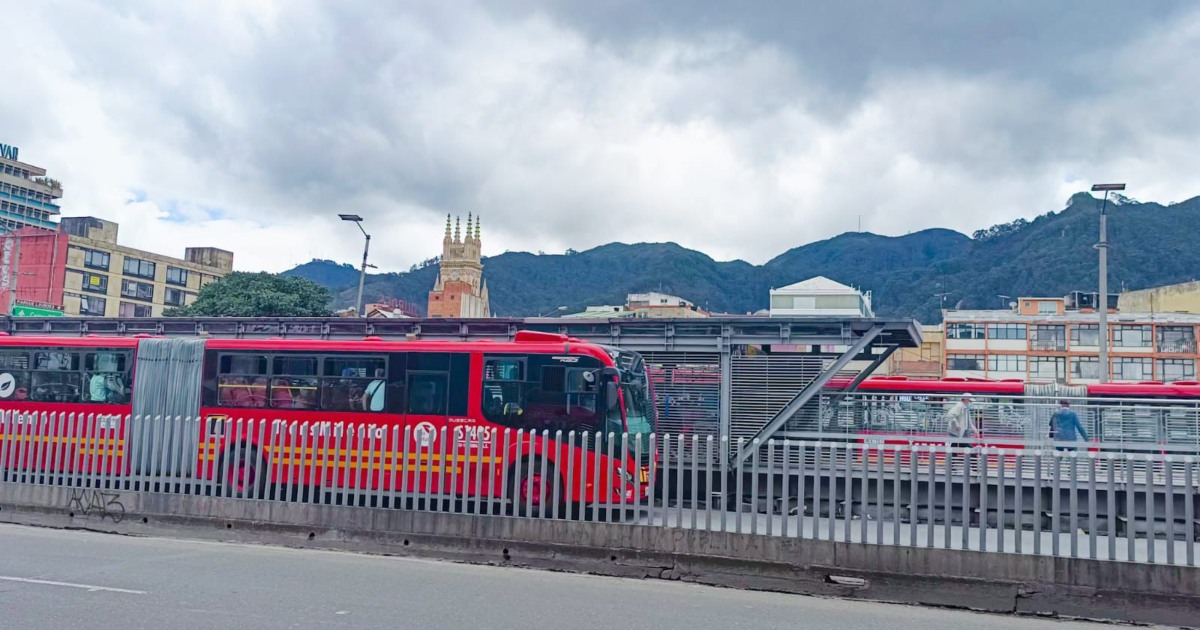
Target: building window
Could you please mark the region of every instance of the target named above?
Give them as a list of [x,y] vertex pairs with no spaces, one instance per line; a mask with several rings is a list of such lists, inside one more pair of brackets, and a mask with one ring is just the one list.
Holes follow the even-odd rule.
[[1037,313],[1040,315],[1054,315],[1058,313],[1058,302],[1046,300],[1042,300],[1037,302]]
[[1181,354],[1196,354],[1196,343],[1194,327],[1188,326],[1158,326],[1157,331],[1157,350],[1162,353]]
[[187,286],[188,276],[188,270],[169,266],[166,269],[166,283],[183,286]]
[[987,331],[989,340],[1022,340],[1026,339],[1027,333],[1027,328],[1025,324],[987,324]]
[[124,302],[121,302],[119,308],[119,317],[150,317],[152,312],[151,306]]
[[959,371],[983,371],[983,355],[952,354],[947,356],[947,369]]
[[152,284],[144,283],[128,280],[123,280],[121,295],[124,297],[149,301],[153,301],[154,287]]
[[1097,380],[1101,380],[1099,357],[1075,357],[1071,359],[1071,371],[1072,377],[1076,379]]
[[1099,328],[1098,324],[1079,324],[1071,326],[1070,331],[1070,341],[1072,346],[1099,347]]
[[1196,365],[1194,360],[1190,359],[1159,359],[1157,362],[1158,376],[1158,380],[1169,382],[1184,380],[1194,380],[1196,375]]
[[1032,346],[1033,350],[1056,351],[1061,351],[1066,349],[1066,334],[1064,325],[1036,325],[1033,331]]
[[96,316],[103,317],[106,313],[106,298],[91,296],[80,296],[80,314],[86,316]]
[[1114,347],[1139,348],[1147,348],[1151,347],[1152,331],[1151,327],[1146,325],[1120,325],[1112,328],[1112,342]]
[[1029,361],[1030,369],[1030,377],[1034,379],[1049,381],[1061,381],[1065,380],[1066,374],[1066,361],[1065,357],[1030,357]]
[[82,290],[90,292],[103,293],[107,293],[108,287],[108,277],[102,274],[86,273],[82,273]]
[[133,258],[125,258],[123,267],[125,275],[154,279],[157,265],[153,262]]
[[174,288],[166,288],[164,292],[164,304],[172,306],[184,306],[185,294],[182,290]]
[[1114,360],[1113,367],[1113,376],[1114,380],[1120,380],[1137,381],[1150,380],[1152,377],[1152,363],[1150,358],[1146,357],[1119,357]]
[[947,325],[947,337],[951,339],[985,339],[985,328],[983,324],[969,323],[952,323]]
[[89,268],[108,271],[110,267],[110,254],[98,250],[84,249],[84,266]]
[[1026,370],[1026,357],[1021,355],[996,355],[994,354],[987,357],[989,371],[1002,372],[1019,372],[1024,373]]

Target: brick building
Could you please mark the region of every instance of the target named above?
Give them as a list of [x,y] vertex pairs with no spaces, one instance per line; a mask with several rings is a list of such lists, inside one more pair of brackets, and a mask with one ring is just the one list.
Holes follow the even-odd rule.
[[456,219],[451,233],[451,219],[448,214],[443,242],[443,249],[438,276],[433,289],[429,294],[427,314],[433,318],[482,318],[491,317],[488,289],[482,274],[480,230],[480,222],[469,215],[464,235],[461,229],[461,219]]
[[14,313],[36,309],[33,314],[112,317],[142,317],[161,316],[165,308],[191,304],[202,286],[232,271],[233,253],[212,247],[186,248],[182,259],[119,245],[117,241],[118,224],[91,217],[62,218],[58,231],[27,227],[0,236],[0,312]]

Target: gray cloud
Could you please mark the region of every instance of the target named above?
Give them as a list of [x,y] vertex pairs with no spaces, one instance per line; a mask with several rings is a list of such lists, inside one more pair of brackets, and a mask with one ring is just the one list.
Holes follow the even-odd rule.
[[[30,27],[14,35],[29,84],[0,100],[1,136],[65,181],[67,214],[97,214],[122,220],[124,238],[147,248],[169,241],[231,246],[244,267],[281,269],[313,256],[352,260],[361,242],[333,216],[345,210],[365,215],[379,245],[371,259],[385,268],[403,268],[436,252],[445,212],[482,214],[487,251],[580,249],[611,241],[676,241],[721,257],[761,261],[787,248],[856,227],[892,234],[936,226],[968,230],[1055,208],[1094,179],[1128,178],[1133,197],[1170,201],[1200,194],[1192,77],[1200,73],[1200,12],[1184,2],[986,3],[933,2],[743,3],[542,2],[386,4],[361,2],[215,3],[127,2],[117,9],[83,2],[29,3],[11,12]],[[165,219],[167,207],[219,208],[220,216],[185,211],[185,221]]]

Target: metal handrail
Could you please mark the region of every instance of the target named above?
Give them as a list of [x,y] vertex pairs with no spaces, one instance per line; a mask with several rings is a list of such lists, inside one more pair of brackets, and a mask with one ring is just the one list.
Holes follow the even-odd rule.
[[[1097,399],[989,395],[977,397],[969,413],[983,440],[1028,448],[1047,448],[1056,445],[1049,436],[1049,423],[1061,400],[1067,400],[1080,419],[1092,445],[1100,449],[1190,453],[1200,452],[1200,400],[1171,400],[1132,398]],[[814,439],[867,434],[892,436],[900,440],[946,439],[948,426],[946,413],[955,399],[947,395],[943,402],[927,396],[925,401],[910,394],[849,394],[833,406],[824,406],[829,397],[822,398],[818,426],[791,432],[790,436]]]

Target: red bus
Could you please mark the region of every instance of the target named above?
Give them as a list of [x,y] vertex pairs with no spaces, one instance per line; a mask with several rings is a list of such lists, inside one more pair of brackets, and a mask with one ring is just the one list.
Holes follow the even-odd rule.
[[262,498],[268,486],[309,487],[313,490],[366,490],[443,496],[508,498],[541,512],[549,511],[550,497],[560,497],[559,504],[626,504],[647,499],[653,458],[644,438],[654,431],[655,412],[644,362],[636,353],[547,333],[524,331],[511,342],[383,341],[373,337],[357,341],[128,337],[0,337],[0,409],[5,412],[0,440],[0,459],[5,469],[137,475],[168,470],[216,482],[229,493]]
[[[1058,386],[1020,381],[959,378],[928,379],[885,376],[867,378],[859,384],[853,396],[863,404],[866,419],[855,433],[883,436],[886,443],[906,443],[914,438],[937,437],[944,443],[944,431],[939,431],[935,419],[965,394],[973,397],[983,435],[975,443],[988,446],[1022,448],[1021,440],[1047,440],[1048,419],[1057,398],[1070,398],[1094,441],[1111,443],[1172,445],[1195,450],[1200,443],[1200,381],[1117,383],[1098,383],[1075,386]],[[849,386],[850,379],[833,379],[826,388],[830,395]]]

